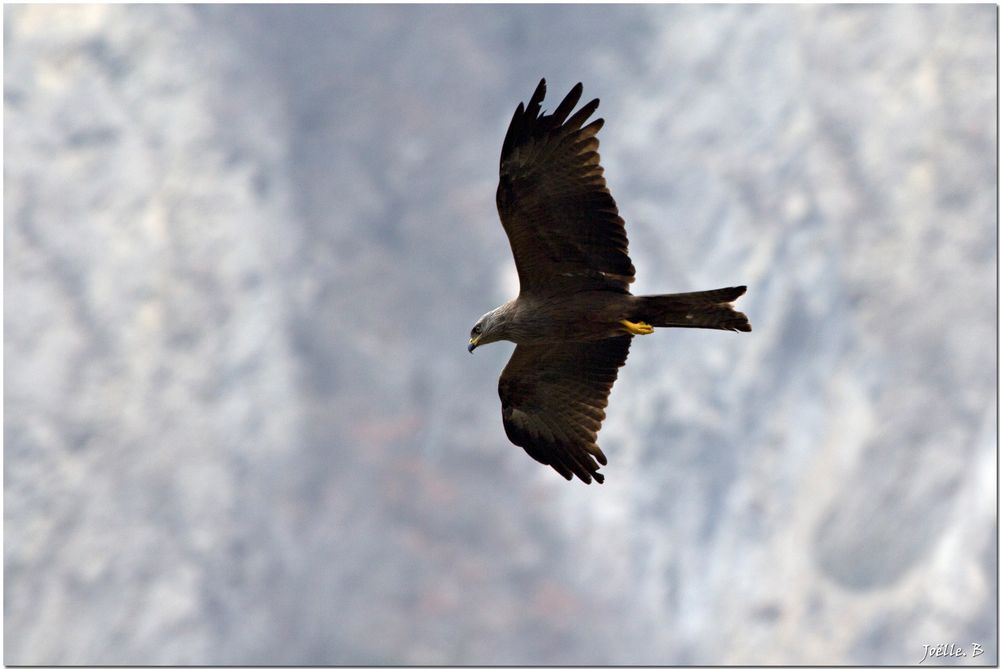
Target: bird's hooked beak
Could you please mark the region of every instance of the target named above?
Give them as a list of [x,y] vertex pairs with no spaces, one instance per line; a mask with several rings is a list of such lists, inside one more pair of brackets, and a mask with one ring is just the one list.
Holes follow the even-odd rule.
[[478,344],[478,339],[480,338],[476,337],[478,338],[470,338],[470,341],[468,346],[468,350],[471,354],[477,346]]

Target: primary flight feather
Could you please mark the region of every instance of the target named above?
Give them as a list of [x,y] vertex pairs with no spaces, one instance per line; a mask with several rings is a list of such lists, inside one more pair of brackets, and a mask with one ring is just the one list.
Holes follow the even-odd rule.
[[546,88],[543,78],[526,106],[521,102],[515,111],[501,148],[499,184],[496,197],[500,219],[511,245],[520,284],[519,296],[482,316],[471,331],[468,349],[504,339],[518,344],[499,380],[503,423],[508,438],[542,464],[549,465],[567,479],[604,482],[598,468],[608,462],[595,440],[619,369],[625,362],[633,335],[652,334],[654,327],[685,327],[751,331],[747,317],[730,304],[747,290],[745,286],[698,292],[634,297],[627,288],[635,278],[623,221],[606,184],[600,163],[598,134],[604,119],[587,122],[600,102],[596,98],[572,113],[583,93],[579,82],[550,115],[541,111]]

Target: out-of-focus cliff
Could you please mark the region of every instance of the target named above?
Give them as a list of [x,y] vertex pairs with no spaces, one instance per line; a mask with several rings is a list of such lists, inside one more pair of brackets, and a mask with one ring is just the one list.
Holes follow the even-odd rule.
[[[420,663],[507,664],[916,663],[927,643],[981,644],[985,653],[962,662],[996,663],[996,11],[995,7],[313,6],[9,6],[5,10],[5,663],[12,664]],[[547,76],[550,109],[577,79],[601,99],[603,163],[629,231],[638,292],[668,292],[746,283],[753,334],[666,330],[636,342],[612,396],[601,443],[610,460],[602,488],[566,482],[505,441],[495,387],[509,344],[465,352],[465,336],[478,315],[513,295],[517,280],[493,203],[499,145],[510,113]]]

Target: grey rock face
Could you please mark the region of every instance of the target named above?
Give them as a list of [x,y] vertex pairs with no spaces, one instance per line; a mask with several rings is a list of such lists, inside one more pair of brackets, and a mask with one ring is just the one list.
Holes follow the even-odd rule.
[[[996,52],[995,7],[149,6],[5,7],[5,662],[9,664],[446,664],[917,663],[928,643],[982,644],[983,654],[960,663],[996,663]],[[601,443],[610,460],[603,488],[570,485],[505,442],[494,385],[511,348],[500,344],[466,354],[463,338],[478,315],[516,292],[516,275],[493,205],[498,147],[510,114],[543,75],[554,99],[578,80],[601,99],[603,164],[629,230],[639,293],[668,292],[746,283],[753,334],[663,331],[637,342],[614,390]]]

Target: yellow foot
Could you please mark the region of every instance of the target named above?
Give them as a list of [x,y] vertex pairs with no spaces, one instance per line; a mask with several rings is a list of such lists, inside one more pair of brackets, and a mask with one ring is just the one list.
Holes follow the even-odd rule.
[[645,335],[650,334],[655,330],[652,326],[644,322],[633,323],[633,322],[626,320],[619,321],[631,335]]

